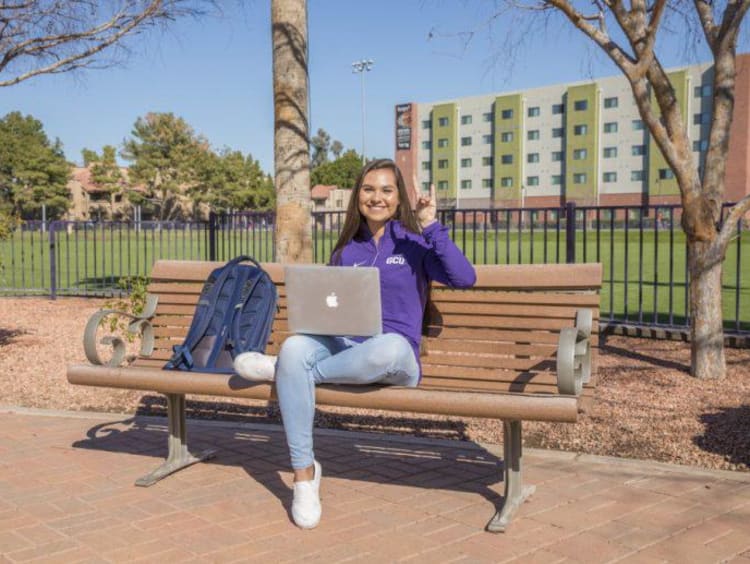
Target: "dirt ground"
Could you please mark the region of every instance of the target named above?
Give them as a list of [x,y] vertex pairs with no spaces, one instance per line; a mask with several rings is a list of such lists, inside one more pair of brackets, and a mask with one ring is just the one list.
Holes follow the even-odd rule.
[[[593,406],[576,424],[525,423],[525,445],[586,453],[653,460],[718,469],[750,471],[750,349],[727,349],[727,377],[722,380],[699,381],[689,376],[689,347],[686,343],[614,336],[607,338],[598,358],[598,385]],[[43,408],[153,414],[165,413],[164,400],[156,394],[68,385],[65,376],[65,365],[85,361],[81,339],[87,318],[105,303],[98,299],[63,298],[56,301],[40,298],[0,298],[0,404]],[[502,423],[478,419],[395,415],[387,413],[322,407],[317,414],[317,426],[322,427],[409,434],[496,443],[502,442]],[[276,405],[259,402],[195,397],[188,402],[191,417],[221,418],[248,421],[280,421]]]

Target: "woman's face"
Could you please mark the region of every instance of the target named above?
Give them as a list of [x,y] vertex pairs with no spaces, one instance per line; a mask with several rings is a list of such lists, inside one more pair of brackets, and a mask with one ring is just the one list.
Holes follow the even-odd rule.
[[400,202],[395,173],[389,168],[371,170],[365,175],[358,196],[358,207],[361,214],[367,221],[371,229],[380,226],[395,216]]

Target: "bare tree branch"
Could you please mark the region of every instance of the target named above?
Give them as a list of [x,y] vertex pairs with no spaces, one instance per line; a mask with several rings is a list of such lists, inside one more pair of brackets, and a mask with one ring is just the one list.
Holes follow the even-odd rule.
[[105,3],[88,0],[70,0],[63,2],[52,0],[31,0],[14,4],[0,3],[0,87],[13,85],[39,75],[66,72],[81,68],[103,68],[113,63],[100,58],[100,54],[149,28],[189,15],[195,16],[204,14],[209,6],[215,6],[214,0],[119,0]]
[[727,247],[736,232],[736,227],[744,215],[750,212],[750,195],[747,195],[734,205],[725,219],[723,225],[715,242],[714,245],[723,258]]

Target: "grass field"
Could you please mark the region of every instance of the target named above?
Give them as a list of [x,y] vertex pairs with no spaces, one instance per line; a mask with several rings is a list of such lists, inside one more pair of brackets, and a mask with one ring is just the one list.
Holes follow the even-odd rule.
[[[684,324],[686,308],[686,248],[684,235],[680,230],[659,232],[616,229],[612,230],[577,232],[576,262],[603,262],[604,284],[602,291],[602,316],[637,322]],[[208,236],[205,230],[119,231],[112,228],[58,234],[55,247],[56,283],[59,294],[103,295],[112,292],[120,278],[130,276],[147,276],[154,261],[161,258],[204,260],[209,256]],[[474,264],[565,263],[565,235],[551,230],[522,231],[512,230],[463,231],[459,229],[451,235]],[[50,286],[50,247],[48,234],[36,232],[18,232],[13,238],[0,244],[0,259],[4,264],[0,277],[0,294],[48,293]],[[723,307],[727,328],[750,329],[750,231],[746,231],[729,248],[724,265]],[[225,260],[239,254],[248,254],[261,261],[272,260],[273,235],[270,229],[225,232],[217,239],[216,255],[218,260]],[[323,236],[318,230],[316,244],[316,262],[327,262],[335,240],[335,234]]]

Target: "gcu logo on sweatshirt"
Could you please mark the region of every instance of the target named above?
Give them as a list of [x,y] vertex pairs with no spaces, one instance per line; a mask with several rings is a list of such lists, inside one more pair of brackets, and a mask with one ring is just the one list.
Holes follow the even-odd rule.
[[403,265],[405,264],[405,260],[403,256],[401,255],[393,255],[395,256],[388,257],[386,260],[386,265],[393,265],[391,264]]

